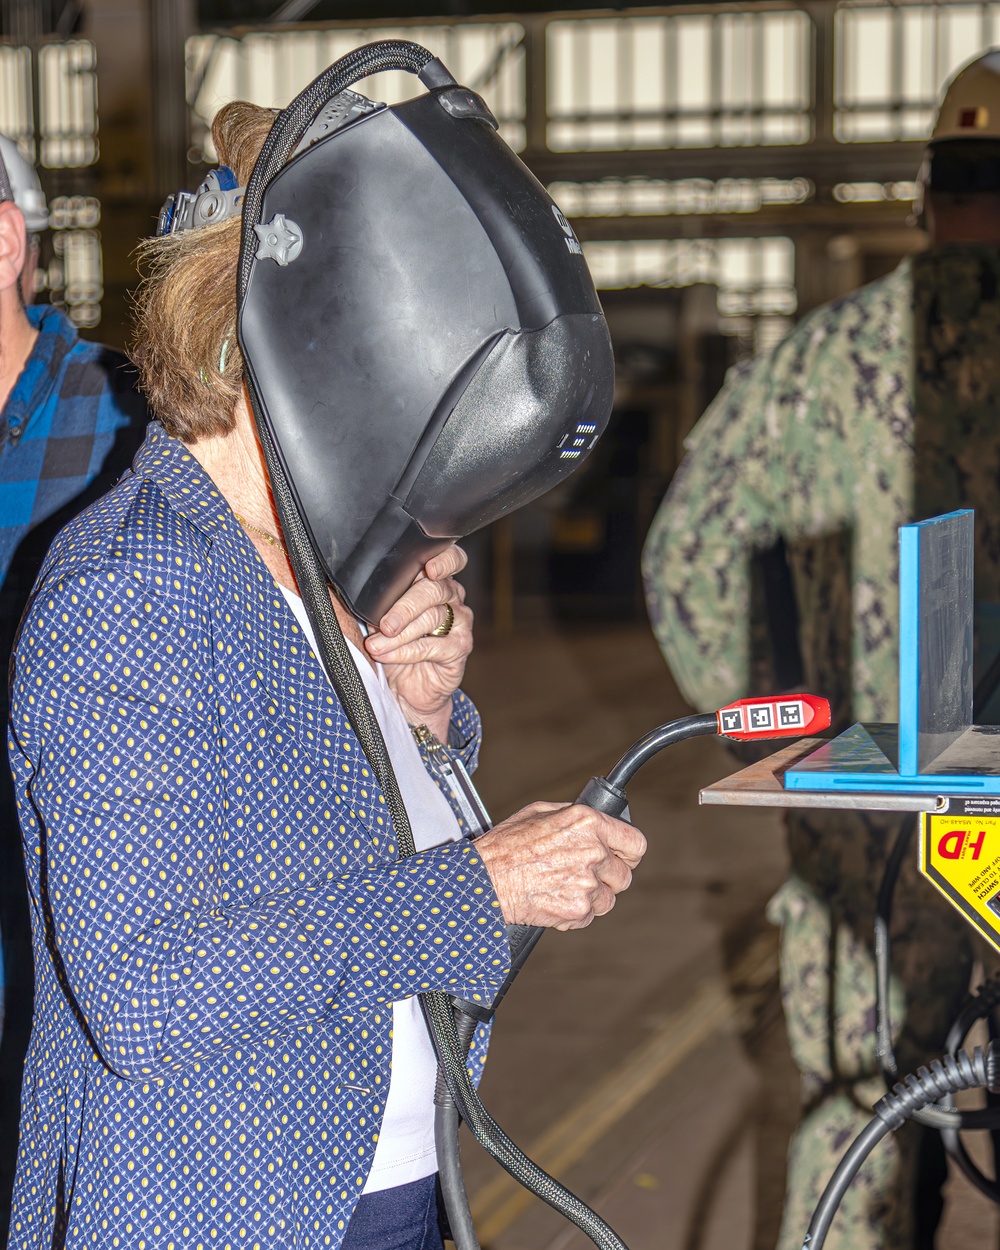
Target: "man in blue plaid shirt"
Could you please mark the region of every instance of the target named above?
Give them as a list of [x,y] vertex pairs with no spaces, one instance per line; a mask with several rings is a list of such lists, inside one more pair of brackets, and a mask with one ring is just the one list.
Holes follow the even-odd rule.
[[[105,493],[128,466],[145,433],[146,410],[125,357],[103,346],[81,340],[68,316],[51,305],[27,306],[33,294],[40,231],[48,226],[47,206],[37,175],[10,140],[0,134],[0,666],[0,719],[7,721],[7,666],[17,626],[43,557],[54,534],[87,503]],[[6,742],[0,749],[0,926],[3,938],[0,983],[0,1244],[4,1243],[16,1149],[22,1063],[32,1014],[32,959],[25,882]]]

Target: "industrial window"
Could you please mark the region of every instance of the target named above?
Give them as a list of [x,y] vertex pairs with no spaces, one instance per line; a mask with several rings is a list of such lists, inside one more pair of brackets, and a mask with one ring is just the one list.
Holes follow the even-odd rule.
[[653,215],[728,214],[754,213],[767,206],[785,206],[805,203],[811,198],[814,188],[808,179],[745,178],[712,180],[696,178],[673,180],[641,178],[609,179],[592,182],[557,182],[548,186],[549,193],[568,217],[616,217]]
[[96,163],[98,156],[96,49],[88,40],[74,40],[69,42],[43,45],[38,54],[41,165],[50,168],[80,167]]
[[635,149],[805,143],[811,138],[810,25],[805,13],[798,11],[761,11],[757,12],[555,21],[548,26],[548,145],[553,150]]
[[[43,43],[37,54],[37,127],[32,52],[26,47],[0,44],[0,131],[15,140],[28,162],[42,167],[43,182],[47,182],[44,170],[74,169],[93,165],[98,157],[96,48],[89,40]],[[94,196],[80,195],[49,197],[51,234],[43,246],[43,259],[36,273],[36,292],[47,295],[50,302],[64,307],[77,326],[88,327],[99,325],[103,292],[103,264],[99,230],[100,203]]]
[[63,287],[52,301],[63,305],[76,326],[91,328],[100,323],[100,303],[103,296],[103,272],[100,236],[96,230],[70,229],[53,234],[54,264],[61,264]]
[[31,53],[29,48],[0,44],[0,131],[16,142],[27,160],[34,164],[36,158],[33,102]]
[[16,141],[28,162],[50,168],[74,168],[92,165],[98,160],[96,48],[89,40],[75,40],[67,42],[43,44],[38,52],[38,137],[41,149],[36,151],[36,134],[32,58],[30,48],[0,44],[0,131]]
[[841,203],[901,202],[912,202],[916,199],[918,184],[913,181],[899,181],[890,183],[870,182],[838,183],[833,187],[833,198]]
[[718,312],[724,318],[791,315],[797,307],[794,280],[794,243],[787,237],[762,238],[645,240],[611,240],[584,243],[584,250],[598,289],[626,288],[643,286],[681,287],[707,282],[718,287]]
[[942,86],[956,68],[1000,40],[1000,4],[941,3],[864,6],[843,6],[836,15],[835,134],[844,142],[888,141],[925,138],[929,135]]
[[44,261],[35,272],[36,293],[47,293],[49,302],[63,308],[78,327],[94,328],[100,323],[103,292],[103,265],[101,239],[98,229],[101,212],[100,202],[92,195],[53,196],[49,201],[50,246],[45,252]]
[[[523,29],[518,23],[468,23],[458,26],[438,25],[367,29],[327,29],[272,33],[254,32],[238,40],[213,36],[196,36],[188,41],[189,99],[193,101],[195,141],[206,160],[214,160],[210,134],[210,124],[221,105],[235,99],[246,99],[266,107],[284,107],[295,95],[332,62],[362,44],[381,39],[407,39],[422,44],[440,57],[461,83],[481,92],[500,122],[505,139],[516,150],[522,150],[525,140],[525,101]],[[424,89],[414,76],[396,71],[359,82],[357,89],[377,100],[392,104],[421,93]]]

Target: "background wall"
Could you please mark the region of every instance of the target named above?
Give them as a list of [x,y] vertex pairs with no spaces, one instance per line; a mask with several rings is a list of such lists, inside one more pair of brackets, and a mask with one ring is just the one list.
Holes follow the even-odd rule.
[[[500,629],[540,611],[624,616],[641,611],[637,566],[640,539],[682,453],[682,440],[717,389],[729,364],[774,344],[802,312],[881,274],[924,243],[910,219],[916,174],[940,86],[954,67],[1000,38],[1000,3],[709,3],[605,9],[586,5],[523,3],[516,11],[470,0],[320,0],[1,0],[0,9],[0,123],[38,161],[54,210],[39,298],[62,301],[84,331],[120,345],[126,341],[136,239],[150,232],[166,193],[195,185],[213,157],[208,126],[221,103],[241,95],[278,108],[337,55],[366,40],[400,34],[426,43],[490,102],[508,139],[561,205],[582,239],[611,322],[618,362],[618,397],[611,435],[586,472],[565,489],[479,541],[477,600]],[[414,85],[400,74],[361,87],[390,102]]]

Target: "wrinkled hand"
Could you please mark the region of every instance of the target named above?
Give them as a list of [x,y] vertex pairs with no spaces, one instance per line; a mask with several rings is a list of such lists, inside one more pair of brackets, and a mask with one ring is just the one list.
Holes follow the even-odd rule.
[[476,844],[492,881],[506,922],[566,930],[587,927],[595,917],[611,911],[617,895],[629,887],[633,871],[646,851],[646,840],[637,828],[585,806],[540,802],[528,806],[477,839]]
[[[374,660],[386,666],[387,680],[411,724],[426,723],[442,742],[446,742],[452,707],[452,697],[461,682],[473,643],[471,610],[465,606],[465,590],[454,578],[468,562],[464,550],[453,545],[430,560],[401,598],[384,615],[377,630],[364,639],[367,651]],[[449,633],[435,638],[431,631],[447,623],[447,604],[454,611],[454,622]]]

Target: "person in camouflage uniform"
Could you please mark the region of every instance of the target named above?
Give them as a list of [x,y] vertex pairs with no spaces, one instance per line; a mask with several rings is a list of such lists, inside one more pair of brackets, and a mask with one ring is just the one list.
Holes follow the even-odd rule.
[[[932,143],[926,206],[931,248],[886,277],[809,315],[775,350],[735,371],[692,433],[686,457],[653,523],[643,553],[643,572],[653,628],[683,695],[701,711],[756,693],[753,556],[783,541],[792,585],[804,688],[830,697],[837,731],[856,721],[896,721],[898,706],[898,526],[962,506],[976,508],[976,598],[987,605],[1000,603],[1000,141],[955,139]],[[787,817],[791,875],[768,906],[768,917],[782,928],[782,995],[792,1055],[802,1074],[804,1113],[790,1148],[780,1250],[799,1250],[816,1202],[847,1146],[870,1118],[873,1103],[885,1092],[875,1055],[873,924],[884,863],[904,818],[885,814],[803,810]],[[979,945],[963,919],[918,875],[914,854],[904,868],[895,896],[890,1003],[897,1057],[904,1073],[939,1052],[967,989]],[[846,1196],[827,1242],[829,1250],[892,1250],[933,1245],[944,1168],[937,1137],[912,1126],[879,1145]],[[993,81],[996,118],[1000,117],[1000,55],[993,52],[963,73],[985,66]],[[946,96],[935,135],[942,133],[952,95],[969,92],[960,75]],[[974,185],[954,190],[955,155]],[[935,185],[935,163],[943,152],[946,176]],[[983,186],[983,167],[996,173],[995,185]]]

